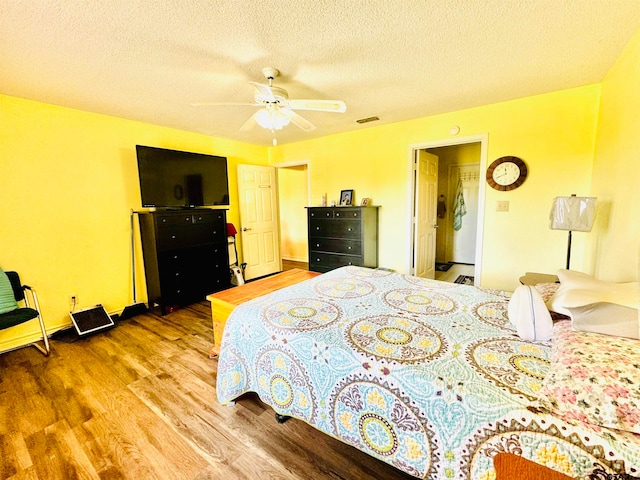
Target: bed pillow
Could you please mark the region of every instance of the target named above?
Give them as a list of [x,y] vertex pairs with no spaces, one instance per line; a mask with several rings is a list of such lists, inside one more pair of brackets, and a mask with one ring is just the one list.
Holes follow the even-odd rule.
[[546,305],[537,289],[534,286],[522,285],[515,290],[508,304],[508,316],[510,321],[516,328],[518,335],[523,339],[529,341],[547,341],[551,339],[553,328],[553,323],[549,312]]
[[560,287],[547,303],[549,310],[569,316],[571,315],[569,308],[582,306],[598,302],[608,302],[637,309],[639,296],[639,282],[620,283],[604,282],[584,273],[568,270],[558,270],[557,274],[560,281]]
[[568,320],[555,324],[552,344],[551,363],[538,398],[541,407],[566,419],[579,421],[640,434],[640,341],[618,337],[607,336],[589,332],[575,331]]
[[576,330],[592,332],[635,339],[640,339],[640,325],[638,315],[638,309],[607,302],[597,302],[582,306],[569,308],[572,321],[572,327]]
[[18,308],[18,305],[16,301],[11,283],[8,277],[4,271],[0,268],[0,314],[9,312]]

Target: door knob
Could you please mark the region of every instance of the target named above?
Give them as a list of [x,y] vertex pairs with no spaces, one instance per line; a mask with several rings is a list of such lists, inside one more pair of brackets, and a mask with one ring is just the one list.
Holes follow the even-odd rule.
[[242,228],[242,231],[246,231],[253,230],[251,228]]

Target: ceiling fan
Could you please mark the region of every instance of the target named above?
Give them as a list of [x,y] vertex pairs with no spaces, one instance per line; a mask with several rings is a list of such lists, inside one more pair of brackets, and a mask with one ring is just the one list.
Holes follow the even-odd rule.
[[341,100],[295,99],[289,99],[288,92],[284,89],[273,85],[273,80],[279,75],[279,71],[272,67],[262,68],[262,73],[268,81],[268,85],[253,82],[249,82],[255,89],[253,103],[231,103],[205,102],[193,103],[194,106],[212,106],[231,105],[261,107],[241,126],[240,131],[248,131],[257,125],[272,131],[274,138],[272,144],[276,145],[275,131],[283,128],[291,123],[297,126],[307,133],[317,127],[293,110],[303,110],[342,113],[346,111],[346,104]]

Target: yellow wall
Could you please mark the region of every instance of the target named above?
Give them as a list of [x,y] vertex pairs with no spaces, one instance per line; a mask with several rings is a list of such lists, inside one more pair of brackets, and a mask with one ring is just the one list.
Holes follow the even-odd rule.
[[[109,312],[114,312],[131,303],[131,281],[129,219],[130,209],[141,209],[134,145],[139,144],[216,154],[228,157],[231,206],[229,220],[238,223],[236,176],[237,163],[266,164],[268,156],[266,148],[110,117],[4,96],[0,96],[0,244],[0,268],[19,271],[23,281],[37,289],[46,324],[53,329],[70,324],[68,296],[77,294],[81,309],[101,302]],[[19,332],[0,332],[0,349],[10,348],[35,329],[24,325]],[[138,300],[146,300],[143,271],[138,269]]]
[[612,281],[632,281],[638,278],[638,250],[640,243],[640,90],[640,29],[623,52],[602,83],[602,101],[591,193],[598,198],[597,221],[591,236],[597,276]]
[[306,209],[304,207],[308,206],[308,169],[306,165],[278,168],[278,179],[280,226],[281,258],[289,260],[308,262],[308,251]]
[[[311,204],[320,205],[322,193],[328,192],[330,200],[337,199],[341,189],[355,189],[356,203],[362,197],[373,197],[373,205],[380,205],[379,242],[379,265],[406,273],[410,251],[408,239],[410,207],[410,146],[452,138],[449,132],[453,124],[461,127],[460,137],[488,133],[488,161],[507,155],[519,156],[528,164],[529,177],[521,187],[511,192],[500,192],[487,188],[485,193],[483,267],[481,278],[481,286],[510,289],[517,287],[519,277],[526,271],[553,272],[563,267],[566,253],[566,237],[563,232],[551,231],[548,227],[548,216],[553,196],[572,194],[588,194],[590,189],[600,90],[599,84],[408,121],[274,147],[270,161],[274,163],[308,159],[311,165]],[[572,268],[592,272],[591,257],[586,250],[584,237],[575,235]],[[497,200],[510,200],[509,212],[496,214],[495,205]]]

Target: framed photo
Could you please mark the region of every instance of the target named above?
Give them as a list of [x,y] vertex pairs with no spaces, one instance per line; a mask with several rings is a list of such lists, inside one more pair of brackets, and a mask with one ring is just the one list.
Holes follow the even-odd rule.
[[349,206],[353,204],[353,194],[354,190],[343,190],[341,191],[340,200],[340,206]]
[[371,198],[365,197],[361,199],[361,206],[369,206],[371,203]]

